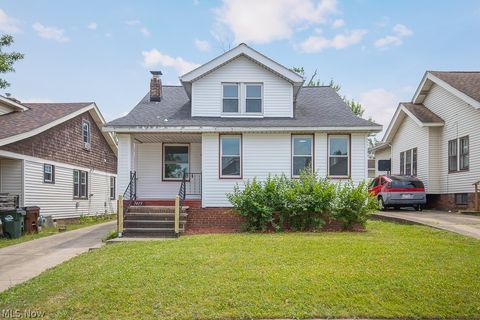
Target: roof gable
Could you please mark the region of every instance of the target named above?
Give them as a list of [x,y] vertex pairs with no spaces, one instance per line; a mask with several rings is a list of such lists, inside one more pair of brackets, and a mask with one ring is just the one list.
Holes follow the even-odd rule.
[[[9,113],[0,116],[0,126],[6,130],[0,131],[0,146],[5,145],[31,137],[56,126],[77,116],[88,111],[95,121],[95,124],[102,130],[103,125],[106,123],[98,108],[94,102],[86,102],[84,103],[29,103],[23,104],[27,109],[26,111]],[[104,131],[103,135],[114,152],[117,153],[117,147],[115,137],[110,133]]]
[[423,127],[429,127],[444,126],[444,120],[434,113],[429,109],[422,104],[416,104],[403,102],[399,104],[399,105],[392,119],[382,140],[384,144],[392,141],[395,135],[401,124],[406,117],[410,117],[418,126]]
[[415,104],[423,103],[431,88],[434,83],[440,86],[454,95],[461,99],[475,108],[480,109],[480,72],[455,72],[427,71],[418,87],[412,100]]
[[279,76],[292,83],[294,87],[294,95],[296,95],[303,84],[304,80],[302,76],[269,58],[243,43],[208,62],[185,74],[180,77],[180,80],[186,91],[188,96],[191,97],[191,83],[198,79],[230,62],[240,56],[244,56]]
[[5,97],[0,95],[0,109],[5,112],[1,112],[0,114],[4,114],[17,111],[25,111],[29,108],[13,99]]

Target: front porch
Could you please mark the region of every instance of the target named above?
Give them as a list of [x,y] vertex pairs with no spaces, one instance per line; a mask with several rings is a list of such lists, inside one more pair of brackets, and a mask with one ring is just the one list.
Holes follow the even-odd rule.
[[[135,206],[172,206],[176,196],[180,194],[183,180],[184,187],[182,197],[186,206],[201,207],[202,191],[202,173],[201,165],[202,151],[201,142],[202,138],[201,134],[169,134],[146,134],[137,134],[121,135],[119,140],[120,150],[119,161],[118,184],[119,192],[123,193],[127,188],[133,174],[135,174]],[[124,196],[128,200],[131,195],[127,192]]]

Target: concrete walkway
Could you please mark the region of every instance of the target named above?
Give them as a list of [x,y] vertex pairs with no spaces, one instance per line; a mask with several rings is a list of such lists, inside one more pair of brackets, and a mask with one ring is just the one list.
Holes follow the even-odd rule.
[[457,233],[474,238],[480,239],[480,216],[467,215],[455,213],[449,213],[437,211],[424,211],[420,212],[412,211],[405,211],[398,210],[394,211],[380,211],[374,214],[374,217],[385,220],[390,220],[411,223],[420,224]]
[[44,271],[68,260],[75,256],[87,251],[91,248],[100,247],[102,244],[102,240],[109,232],[114,230],[116,225],[116,221],[109,222],[62,233],[30,241],[0,249],[0,293],[10,287],[28,280],[38,275]]

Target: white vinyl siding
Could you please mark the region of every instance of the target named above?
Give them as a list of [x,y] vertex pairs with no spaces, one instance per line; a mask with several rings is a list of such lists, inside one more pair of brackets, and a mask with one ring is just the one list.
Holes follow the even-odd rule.
[[[476,109],[438,85],[434,84],[431,89],[424,102],[424,105],[442,118],[445,122],[445,126],[439,130],[435,132],[435,141],[437,141],[437,146],[431,146],[431,149],[436,149],[434,154],[430,157],[428,164],[431,168],[432,177],[437,177],[439,185],[428,192],[435,193],[469,193],[474,192],[472,184],[480,179],[480,110]],[[448,173],[448,141],[460,138],[465,136],[469,136],[469,170],[464,172]],[[408,137],[414,137],[414,134]]]
[[7,106],[0,105],[0,115],[6,114],[14,111],[13,109]]
[[[137,198],[142,199],[173,199],[178,193],[181,181],[162,181],[162,171],[163,164],[162,147],[162,143],[138,143],[136,147],[135,169],[137,174]],[[190,173],[201,173],[201,147],[200,143],[191,143],[189,147],[190,166]],[[120,181],[120,177],[117,179]]]
[[[213,133],[203,133],[202,138],[202,207],[227,207],[231,206],[225,194],[232,191],[236,183],[243,187],[243,181],[251,180],[255,177],[260,180],[265,179],[269,174],[276,175],[286,174],[287,178],[291,176],[292,134],[288,133],[243,133],[242,137],[243,145],[243,179],[219,179],[219,134]],[[368,156],[367,151],[367,135],[363,133],[356,133],[351,135],[351,176],[353,181],[357,183],[366,179],[368,174],[367,163]],[[326,177],[327,171],[327,133],[316,133],[314,148],[314,167],[320,177]]]
[[[222,83],[261,83],[263,86],[263,116],[268,117],[293,117],[293,85],[286,80],[280,77],[242,55],[192,83],[192,116],[220,117],[222,113],[223,100],[222,99],[223,92],[222,87]],[[245,93],[240,91],[240,97],[245,97]],[[241,90],[245,91],[245,86],[241,86]],[[246,102],[240,100],[241,104]]]
[[429,149],[429,127],[420,127],[413,119],[408,116],[406,116],[402,122],[392,142],[392,174],[400,174],[400,153],[416,148],[417,148],[417,177],[423,181],[427,192],[429,191],[429,169],[428,165]]
[[[11,159],[0,159],[0,193],[8,193],[20,196],[19,201],[21,206],[23,202],[23,160]],[[43,165],[42,168],[42,172],[41,183],[43,183]]]
[[[110,199],[110,177],[116,175],[97,172],[88,171],[88,193],[92,195],[87,199],[74,199],[73,194],[73,173],[74,169],[57,165],[55,167],[55,184],[47,184],[43,183],[43,162],[25,160],[25,206],[39,206],[41,215],[59,218],[79,217],[81,215],[111,213],[116,212],[116,201]],[[83,167],[78,169],[85,170]]]

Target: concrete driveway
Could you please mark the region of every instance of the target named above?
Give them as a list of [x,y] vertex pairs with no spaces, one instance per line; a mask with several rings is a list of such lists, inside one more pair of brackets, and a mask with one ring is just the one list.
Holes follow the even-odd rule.
[[457,233],[474,238],[480,239],[480,216],[467,215],[455,213],[450,213],[438,211],[434,211],[426,210],[421,212],[413,211],[405,211],[398,210],[394,211],[379,211],[373,216],[380,219],[399,221],[425,225]]
[[38,275],[44,271],[70,259],[75,256],[87,251],[93,247],[98,247],[102,245],[102,239],[106,236],[108,232],[115,230],[116,222],[114,221],[62,233],[30,241],[0,249],[0,292],[19,283],[26,281]]

